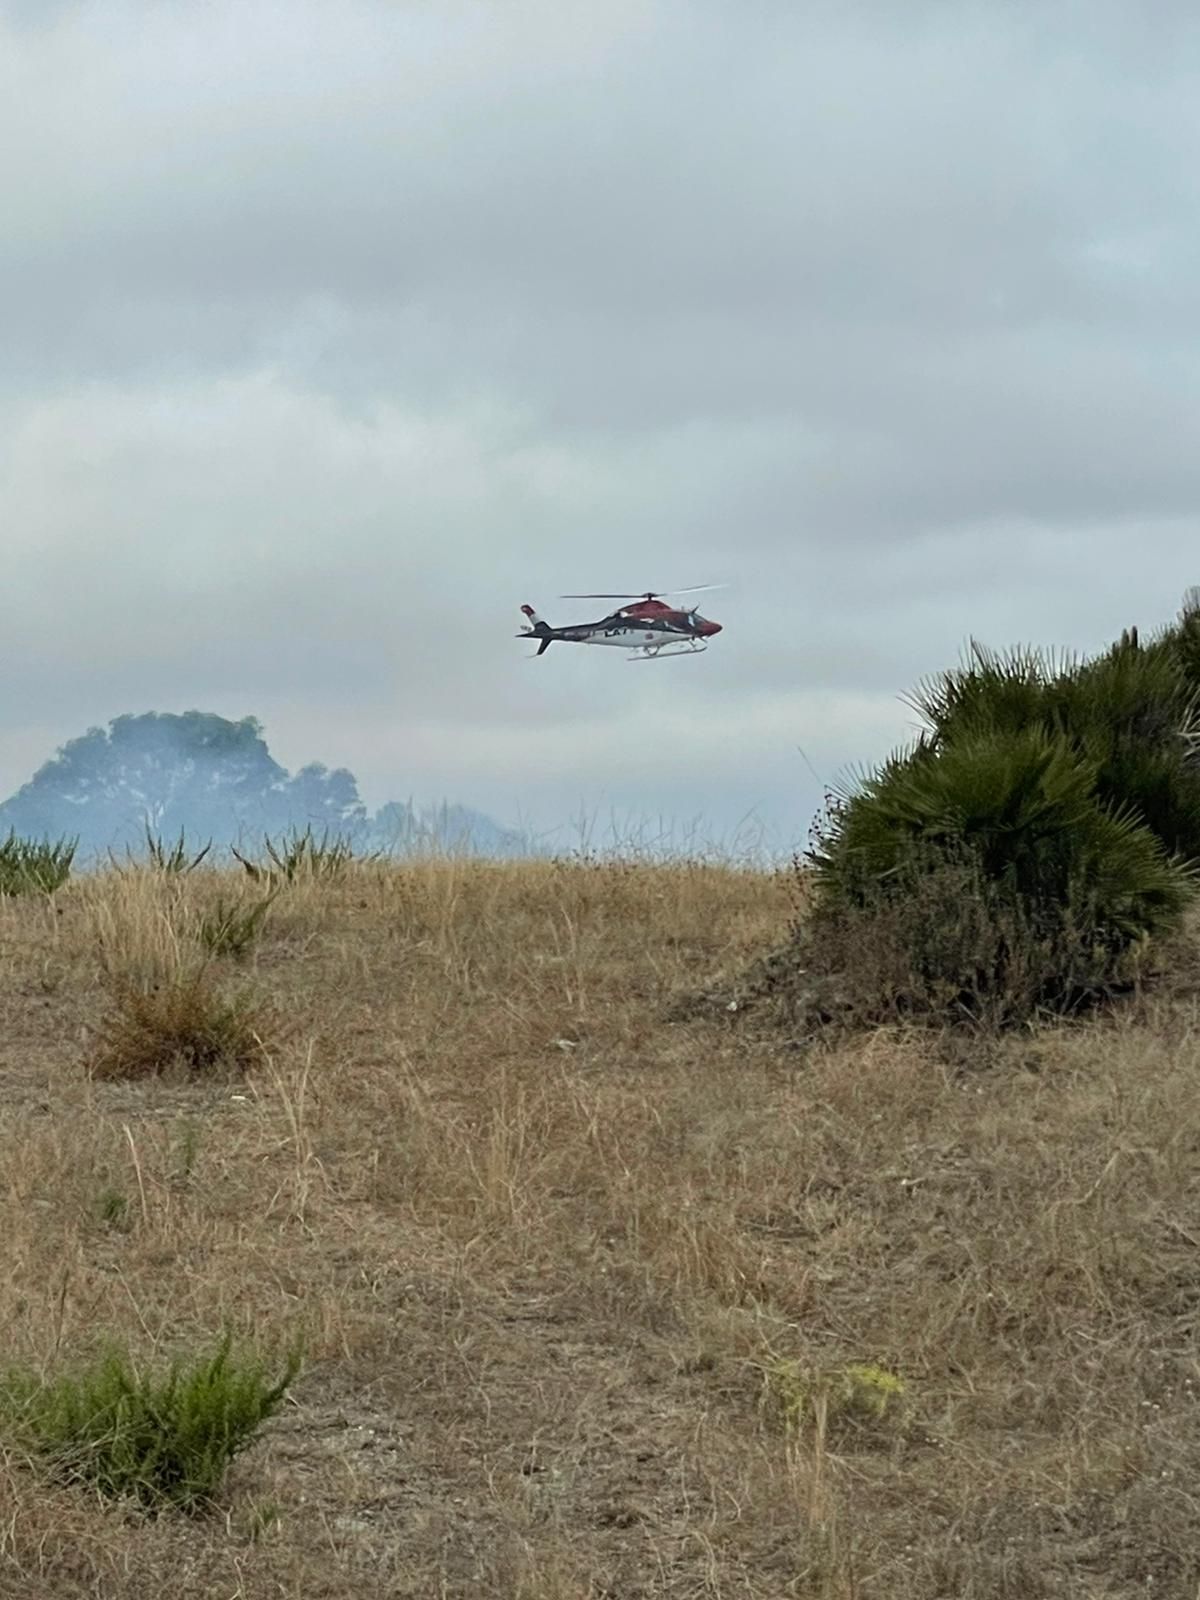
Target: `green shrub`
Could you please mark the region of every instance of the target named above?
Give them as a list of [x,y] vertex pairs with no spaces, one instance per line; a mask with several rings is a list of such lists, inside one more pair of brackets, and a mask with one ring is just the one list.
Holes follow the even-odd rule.
[[1192,880],[1130,808],[1115,811],[1096,794],[1096,767],[1065,740],[1034,728],[1010,734],[989,732],[964,736],[943,746],[925,745],[865,781],[836,817],[830,837],[812,855],[821,881],[852,901],[869,885],[885,884],[918,842],[928,850],[966,846],[984,874],[1017,900],[1063,905],[1071,901],[1078,916],[1128,938],[1161,931],[1174,922],[1185,905]]
[[1066,737],[1035,726],[1015,731],[989,729],[981,717],[951,739],[926,738],[834,802],[809,854],[819,882],[816,909],[802,936],[808,962],[818,971],[844,973],[851,1008],[864,1016],[934,1011],[996,1022],[1016,1020],[1041,1007],[1062,1011],[1128,980],[1149,940],[1176,927],[1192,891],[1193,873],[1169,853],[1132,809],[1116,810],[1097,794],[1097,765]]
[[992,735],[1013,737],[1036,731],[1061,739],[1093,768],[1093,793],[1114,809],[1131,811],[1151,828],[1170,853],[1200,858],[1200,762],[1195,758],[1200,726],[1200,683],[1189,676],[1176,650],[1162,640],[1141,647],[1126,640],[1089,662],[1058,661],[1026,649],[999,656],[974,645],[968,664],[924,683],[911,702],[928,723],[927,744],[944,751],[963,739]]
[[1150,648],[1169,654],[1190,684],[1200,690],[1200,587],[1193,587],[1186,592],[1176,620],[1151,641]]
[[0,895],[17,895],[31,893],[51,893],[61,887],[69,878],[79,840],[61,839],[57,841],[44,840],[38,841],[19,838],[14,830],[0,846]]
[[915,744],[830,801],[806,859],[817,871],[816,913],[796,935],[808,973],[844,976],[851,1009],[871,1014],[929,1010],[1011,1021],[1044,1006],[1060,1011],[1131,980],[1153,943],[1178,926],[1195,887],[1200,851],[1200,596],[1190,596],[1176,624],[1144,643],[1133,629],[1094,660],[1059,658],[1027,648],[999,655],[974,644],[965,664],[922,683],[911,702],[927,724]]
[[264,1421],[279,1408],[300,1367],[299,1353],[289,1355],[281,1375],[271,1380],[262,1361],[234,1354],[228,1335],[211,1355],[186,1363],[178,1362],[158,1376],[138,1370],[128,1355],[117,1348],[77,1371],[46,1381],[27,1371],[10,1371],[0,1381],[0,1414],[13,1443],[47,1465],[55,1475],[70,1482],[88,1484],[112,1499],[134,1499],[155,1513],[169,1507],[193,1511],[205,1509],[218,1493],[230,1462],[251,1443]]
[[770,987],[781,1000],[798,993],[816,1018],[866,1024],[922,1017],[997,1027],[1024,1020],[1041,1010],[1065,1013],[1130,984],[1141,974],[1148,946],[1145,938],[1122,942],[1096,930],[1074,903],[1029,903],[989,877],[968,845],[913,845],[886,880],[864,888],[854,903],[823,895],[794,938],[789,962],[781,962]]

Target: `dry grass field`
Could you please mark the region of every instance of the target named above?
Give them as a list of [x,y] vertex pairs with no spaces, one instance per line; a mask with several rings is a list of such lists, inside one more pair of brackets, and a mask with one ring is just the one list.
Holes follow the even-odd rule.
[[[231,1470],[222,1505],[208,1516],[153,1518],[50,1483],[15,1449],[0,1457],[0,1595],[6,1600],[349,1600],[378,1596],[570,1600],[698,1599],[961,1600],[1200,1595],[1200,1038],[1196,1000],[1177,987],[1108,1018],[989,1042],[887,1030],[807,1047],[720,1014],[673,1020],[673,997],[777,944],[792,908],[789,879],[709,868],[444,863],[360,867],[284,887],[246,958],[210,958],[221,992],[248,997],[233,1019],[247,1064],[154,1072],[142,1027],[112,1023],[119,995],[172,994],[202,956],[201,916],[255,887],[241,875],[111,872],[0,906],[0,1312],[5,1358],[54,1373],[116,1336],[147,1361],[210,1346],[224,1328],[278,1349],[302,1332],[306,1362],[285,1406]],[[873,1416],[870,1382],[845,1377],[855,1363],[898,1376],[904,1393]]]

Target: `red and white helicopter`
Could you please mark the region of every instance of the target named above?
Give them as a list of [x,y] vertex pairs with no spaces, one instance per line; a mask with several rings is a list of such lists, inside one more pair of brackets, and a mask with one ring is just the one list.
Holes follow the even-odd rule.
[[[636,602],[621,606],[597,622],[554,627],[545,622],[527,603],[520,608],[530,624],[516,637],[538,639],[538,657],[555,641],[622,647],[636,653],[630,659],[645,659],[701,653],[707,648],[706,641],[722,631],[722,625],[701,616],[695,607],[688,609],[665,605],[658,592],[648,591],[641,595],[619,594],[562,595],[566,599],[616,599]],[[722,585],[704,585],[680,590],[662,592],[676,595],[726,587]]]

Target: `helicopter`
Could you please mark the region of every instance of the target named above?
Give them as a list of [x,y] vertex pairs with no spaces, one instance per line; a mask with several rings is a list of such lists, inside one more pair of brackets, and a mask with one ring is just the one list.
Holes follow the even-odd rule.
[[717,583],[672,591],[647,591],[640,594],[589,594],[560,596],[565,599],[600,599],[630,601],[635,603],[620,606],[597,622],[554,627],[544,621],[528,603],[519,607],[529,625],[515,637],[539,640],[536,656],[541,656],[554,641],[621,647],[634,652],[630,659],[654,659],[702,653],[707,647],[706,641],[722,631],[722,624],[702,617],[697,608],[677,608],[663,603],[662,594],[678,595],[725,587]]

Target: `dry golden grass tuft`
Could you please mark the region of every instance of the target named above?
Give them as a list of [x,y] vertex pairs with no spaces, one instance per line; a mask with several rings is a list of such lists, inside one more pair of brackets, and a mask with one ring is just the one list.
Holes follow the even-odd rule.
[[95,1044],[88,1061],[89,1071],[97,1078],[137,1078],[166,1073],[176,1068],[188,1073],[247,1072],[269,1054],[274,1042],[275,1019],[248,994],[223,992],[206,966],[201,966],[145,989],[127,980],[115,980],[109,1008],[98,1024]]
[[[19,1457],[0,1458],[0,1594],[7,1600],[172,1597],[519,1596],[526,1600],[808,1596],[824,1600],[1190,1596],[1200,1589],[1200,1101],[1196,997],[1165,993],[1111,1019],[972,1045],[894,1029],[804,1049],[728,1014],[673,1020],[672,998],[771,949],[793,910],[790,878],[695,867],[494,866],[448,861],[398,868],[373,865],[285,885],[242,962],[212,958],[196,930],[244,884],[220,873],[106,873],[41,900],[0,903],[0,1197],[6,1230],[0,1306],[7,1358],[53,1372],[114,1336],[148,1357],[205,1348],[223,1330],[285,1344],[302,1334],[309,1357],[287,1407],[233,1471],[224,1515],[199,1524],[147,1523],[46,1483]],[[248,982],[287,1028],[242,1074],[89,1075],[115,983],[141,997],[180,989],[201,963],[218,997]],[[904,1406],[855,1422],[864,1381],[858,1368],[901,1380]]]

